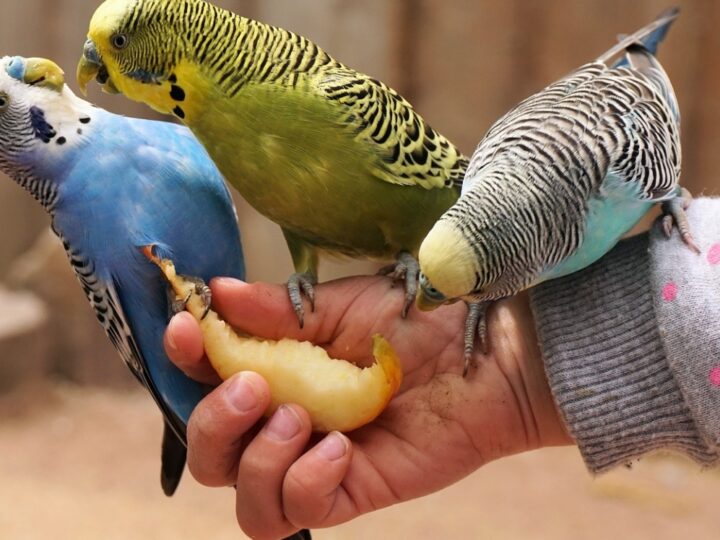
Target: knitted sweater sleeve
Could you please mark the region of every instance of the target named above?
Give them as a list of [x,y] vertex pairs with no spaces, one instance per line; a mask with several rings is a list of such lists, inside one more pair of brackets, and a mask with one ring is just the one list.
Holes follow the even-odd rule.
[[593,266],[572,275],[540,285],[530,294],[547,376],[558,408],[590,471],[599,473],[653,451],[672,449],[686,454],[707,467],[720,461],[720,199],[695,199],[688,211],[691,230],[703,254],[698,255],[683,244],[676,233],[669,240],[655,227],[650,233],[623,241]]

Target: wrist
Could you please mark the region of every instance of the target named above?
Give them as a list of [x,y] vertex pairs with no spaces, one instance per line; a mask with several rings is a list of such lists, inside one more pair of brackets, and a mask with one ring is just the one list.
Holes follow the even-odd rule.
[[522,447],[517,451],[527,451],[550,446],[570,445],[574,442],[567,430],[555,402],[544,368],[540,349],[527,294],[519,294],[512,298],[498,303],[491,309],[489,327],[491,331],[492,355],[509,387],[509,392],[516,401],[517,421],[525,438],[519,442]]

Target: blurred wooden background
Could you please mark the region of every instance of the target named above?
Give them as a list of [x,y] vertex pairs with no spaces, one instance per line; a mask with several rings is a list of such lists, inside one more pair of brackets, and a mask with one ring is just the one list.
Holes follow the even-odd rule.
[[[216,0],[220,6],[308,36],[346,64],[386,81],[407,97],[434,127],[448,136],[469,154],[491,123],[515,103],[602,52],[614,42],[617,34],[635,31],[670,5],[664,0],[441,0]],[[83,383],[125,384],[130,378],[98,328],[55,240],[46,233],[48,218],[32,199],[5,177],[0,180],[0,226],[5,240],[0,243],[0,282],[13,289],[31,292],[0,299],[0,391],[25,373],[55,373]],[[720,71],[716,68],[720,52],[720,3],[715,0],[680,0],[682,12],[658,55],[675,84],[683,114],[683,183],[696,193],[717,194],[720,189],[718,170],[720,163]],[[89,19],[99,0],[4,0],[0,28],[0,55],[44,56],[55,60],[65,69],[70,87],[76,88],[73,75]],[[279,230],[239,201],[250,280],[284,281],[291,270],[290,260]],[[108,109],[129,115],[153,117],[151,110],[121,98],[102,95],[95,85],[89,99]],[[324,263],[320,279],[371,271],[374,267],[365,263]]]

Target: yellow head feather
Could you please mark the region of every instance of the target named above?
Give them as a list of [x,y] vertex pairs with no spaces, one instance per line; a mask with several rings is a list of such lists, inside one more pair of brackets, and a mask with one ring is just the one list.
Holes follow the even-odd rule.
[[420,248],[418,257],[421,270],[432,286],[449,299],[463,297],[472,291],[475,285],[476,259],[471,245],[451,221],[442,218],[434,226],[424,240]]
[[[118,30],[137,0],[106,0],[95,11],[90,22],[84,53],[78,66],[77,76],[81,90],[85,93],[89,81],[95,78],[100,68],[100,62],[110,75],[118,72],[118,66],[111,43],[112,37]],[[120,83],[113,80],[111,84],[106,84],[104,89],[112,93],[116,93],[123,90],[118,87]],[[88,53],[88,46],[92,46],[92,59]]]
[[[83,91],[88,82],[94,78],[102,67],[107,75],[107,81],[104,85],[104,90],[113,93],[121,93],[132,100],[146,103],[154,109],[164,114],[174,114],[184,120],[193,104],[185,103],[181,106],[170,96],[171,84],[166,79],[171,74],[166,72],[168,66],[164,65],[156,72],[153,67],[144,65],[143,61],[137,66],[140,73],[147,67],[145,76],[150,77],[157,76],[159,80],[151,82],[140,77],[128,75],[128,51],[136,46],[133,42],[139,37],[134,32],[136,28],[128,29],[128,22],[138,18],[134,11],[142,12],[146,17],[148,10],[166,10],[173,6],[169,0],[146,1],[142,0],[107,0],[97,8],[90,22],[85,52],[78,67],[78,80]],[[161,28],[152,36],[157,43],[164,43],[166,47],[172,48],[168,41],[173,34],[170,28]],[[146,50],[136,50],[129,58],[147,60]],[[175,67],[176,78],[180,75],[179,71],[187,67],[183,64]],[[144,45],[150,49],[157,44]],[[152,58],[157,61],[158,57],[153,54]],[[88,54],[88,46],[93,54]],[[188,91],[183,90],[183,96]],[[142,39],[148,38],[145,34]]]
[[137,3],[137,0],[107,0],[97,8],[91,19],[89,36],[91,39],[98,38],[109,38],[110,33],[114,31],[129,12],[133,5]]

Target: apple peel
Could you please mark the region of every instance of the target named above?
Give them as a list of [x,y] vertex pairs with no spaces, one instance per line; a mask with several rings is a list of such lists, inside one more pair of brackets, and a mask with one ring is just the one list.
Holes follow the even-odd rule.
[[374,420],[385,408],[399,388],[402,380],[402,372],[399,360],[391,345],[380,335],[373,336],[373,355],[376,361],[372,366],[363,368],[344,360],[332,359],[324,349],[309,343],[286,338],[276,341],[240,335],[212,310],[207,311],[194,283],[178,275],[172,261],[155,257],[150,246],[142,249],[146,256],[159,267],[178,297],[186,302],[185,307],[199,323],[203,336],[205,352],[212,366],[224,381],[240,371],[254,371],[265,378],[270,387],[271,403],[265,415],[270,416],[282,403],[295,403],[306,409],[310,416],[314,430],[319,432],[350,431]]

